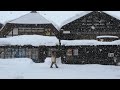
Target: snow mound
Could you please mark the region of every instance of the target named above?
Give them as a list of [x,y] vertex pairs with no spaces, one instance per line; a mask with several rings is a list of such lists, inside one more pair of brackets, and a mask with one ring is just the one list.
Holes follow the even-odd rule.
[[44,63],[47,64],[51,64],[51,58],[49,57],[47,58],[46,58]]
[[35,63],[30,59],[28,58],[15,58],[13,59],[0,59],[0,63],[3,65],[7,65],[12,64],[13,65],[22,64],[23,65]]
[[[46,58],[44,63],[50,65],[51,63],[51,57],[48,57]],[[61,61],[61,56],[60,58],[56,58],[57,64],[62,64]]]

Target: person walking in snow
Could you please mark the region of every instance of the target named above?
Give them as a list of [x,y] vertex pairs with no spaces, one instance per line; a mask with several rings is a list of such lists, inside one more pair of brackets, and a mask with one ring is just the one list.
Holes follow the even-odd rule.
[[52,51],[51,58],[51,64],[50,69],[51,67],[52,69],[54,64],[57,69],[58,67],[56,63],[56,52],[54,51]]

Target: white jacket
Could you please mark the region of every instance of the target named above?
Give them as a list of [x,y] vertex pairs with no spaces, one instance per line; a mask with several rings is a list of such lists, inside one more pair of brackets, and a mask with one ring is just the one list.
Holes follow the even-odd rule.
[[52,56],[51,59],[52,62],[56,62],[56,58]]

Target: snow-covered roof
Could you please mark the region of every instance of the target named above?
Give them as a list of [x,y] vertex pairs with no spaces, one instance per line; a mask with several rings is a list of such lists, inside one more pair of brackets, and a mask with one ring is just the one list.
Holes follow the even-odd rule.
[[77,19],[83,16],[92,12],[93,11],[85,11],[81,12],[70,18],[63,22],[60,27],[61,27]]
[[111,42],[102,42],[95,40],[61,40],[61,45],[69,46],[73,46],[86,45],[120,45],[120,40],[118,40]]
[[70,46],[68,45],[72,46],[83,45],[94,45],[94,44],[99,42],[96,40],[61,40],[61,45]]
[[[44,46],[54,46],[59,45],[59,40],[54,36],[49,36],[35,35],[19,35],[21,36],[17,36],[6,38],[0,38],[0,46],[5,46],[10,45],[8,46],[13,45],[19,45],[23,46],[26,45],[39,46],[43,45]],[[86,45],[120,45],[120,40],[116,40],[111,42],[102,42],[95,40],[61,40],[61,45],[69,46],[73,46]]]
[[116,11],[118,12],[114,11],[102,11],[105,13],[111,16],[112,16],[117,19],[120,20],[120,12]]
[[54,21],[50,20],[49,20],[59,32],[60,28]]
[[42,45],[49,46],[55,46],[59,44],[59,40],[54,36],[49,36],[35,35],[19,35],[21,36],[17,36],[6,38],[0,38],[0,44],[1,46],[12,45],[21,45],[22,46],[27,45],[38,46]]
[[[79,18],[84,16],[85,15],[89,14],[90,13],[94,11],[84,11],[82,12],[81,12],[70,18],[62,23],[60,27],[61,27]],[[115,17],[115,18],[120,20],[120,12],[110,11],[101,11],[111,16]],[[118,13],[119,13],[119,14],[118,15]]]
[[10,20],[6,22],[5,23],[4,27],[6,24],[6,23],[10,23],[19,24],[52,24],[58,31],[60,28],[60,27],[52,21],[47,19],[41,15],[37,12],[33,12],[33,11],[20,17],[13,20]]
[[107,35],[109,36],[105,35],[107,36],[98,36],[95,38],[120,38],[117,36],[111,36]]
[[24,15],[16,19],[10,21],[7,23],[11,23],[24,24],[48,24],[52,23],[50,22],[45,18],[37,12],[31,12],[29,13]]

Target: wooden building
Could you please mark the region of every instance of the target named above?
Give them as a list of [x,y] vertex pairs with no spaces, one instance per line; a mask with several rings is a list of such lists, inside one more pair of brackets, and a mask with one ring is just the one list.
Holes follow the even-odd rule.
[[111,65],[118,65],[120,62],[120,40],[117,40],[113,42],[100,42],[96,40],[62,40],[61,42],[62,46],[61,51],[61,55],[62,63],[69,64],[96,64]]
[[82,13],[78,14],[75,16],[65,21],[61,26],[60,32],[61,38],[61,40],[67,40],[84,39],[96,39],[97,36],[109,35],[112,36],[118,36],[120,39],[120,17],[116,17],[116,16],[112,14],[107,12],[108,11],[85,11]]
[[0,32],[1,36],[0,41],[0,58],[30,58],[35,62],[37,63],[44,62],[45,58],[47,57],[51,57],[51,52],[53,49],[57,51],[58,51],[59,47],[59,42],[61,41],[56,38],[59,36],[58,26],[52,21],[48,20],[41,15],[37,12],[35,11],[31,11],[31,12],[16,19],[9,21],[2,27]]
[[52,21],[48,20],[41,15],[37,12],[35,11],[31,11],[31,12],[27,14],[13,20],[7,22],[1,30],[0,33],[1,33],[1,37],[15,36],[20,35],[37,35],[52,36],[58,36],[58,26],[54,23]]
[[33,35],[20,35],[22,36],[17,36],[6,38],[0,38],[0,58],[6,59],[11,58],[31,58],[34,62],[39,63],[45,62],[43,61],[47,58],[45,57],[51,57],[51,54],[52,50],[58,50],[59,40],[54,36],[49,36]]

